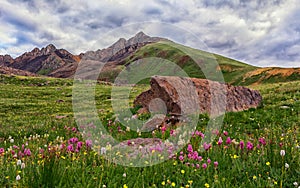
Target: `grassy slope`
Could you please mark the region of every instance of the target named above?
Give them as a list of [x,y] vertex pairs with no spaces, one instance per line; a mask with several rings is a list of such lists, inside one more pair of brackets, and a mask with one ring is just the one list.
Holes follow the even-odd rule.
[[[193,180],[193,187],[203,187],[206,182],[212,186],[221,187],[231,187],[235,186],[244,187],[271,187],[283,181],[284,186],[291,187],[294,181],[299,181],[299,152],[295,146],[299,145],[300,95],[300,81],[287,83],[261,85],[252,87],[260,90],[264,99],[264,105],[257,109],[253,109],[243,112],[226,114],[222,130],[228,131],[231,138],[247,140],[254,142],[260,137],[264,137],[274,145],[267,145],[260,154],[257,150],[248,154],[240,152],[234,149],[225,150],[215,147],[211,152],[201,154],[205,159],[209,158],[219,161],[218,171],[211,167],[205,171],[200,169],[197,173],[192,168],[179,163],[175,167],[173,159],[160,165],[144,168],[130,168],[112,164],[90,153],[76,155],[75,159],[70,155],[65,155],[66,159],[56,159],[48,162],[37,157],[25,158],[26,168],[21,171],[22,181],[16,182],[15,178],[17,171],[16,160],[11,158],[0,158],[0,185],[6,186],[35,187],[45,186],[86,187],[97,187],[104,183],[109,187],[120,187],[126,184],[130,187],[139,187],[143,186],[161,187],[161,182],[169,180],[175,182],[176,186],[188,184],[188,180]],[[12,136],[15,140],[14,144],[18,146],[28,142],[34,156],[38,156],[38,148],[57,143],[58,135],[66,140],[75,136],[80,137],[80,135],[69,130],[76,126],[72,112],[72,80],[40,78],[13,77],[0,75],[0,82],[0,117],[0,147],[7,148],[12,145],[7,137]],[[98,85],[96,89],[96,100],[99,116],[103,122],[107,122],[113,114],[110,105],[110,94],[111,86]],[[132,98],[148,87],[140,85],[132,91]],[[125,134],[116,132],[112,126],[112,134],[121,140]],[[289,163],[290,167],[283,175],[281,165],[285,162]],[[280,149],[286,149],[285,161],[281,164]],[[199,125],[198,130],[203,131],[206,119],[203,117],[204,122]],[[231,160],[232,155],[236,153],[239,158]],[[32,139],[36,133],[42,137]],[[278,147],[279,142],[284,143],[282,148]],[[267,166],[265,162],[271,162],[271,167]],[[127,172],[127,178],[123,177],[123,172]],[[184,175],[180,173],[182,169],[186,170]],[[61,119],[57,116],[66,116]],[[41,161],[45,164],[40,165]],[[258,179],[254,180],[255,175]]]
[[[160,42],[147,45],[138,50],[134,55],[127,58],[126,60],[127,64],[128,64],[138,59],[149,57],[159,57],[163,59],[167,59],[177,64],[191,77],[204,78],[208,78],[214,80],[219,80],[213,77],[209,78],[210,75],[214,75],[217,70],[221,68],[225,82],[230,83],[236,85],[248,85],[262,83],[273,83],[291,81],[300,80],[300,69],[289,69],[290,74],[286,74],[286,69],[279,68],[275,68],[277,67],[266,69],[253,66],[216,54],[212,54],[204,51],[194,49],[170,42]],[[198,65],[194,63],[195,61],[202,65],[201,70]],[[187,54],[193,54],[192,56],[196,58],[191,59]],[[202,69],[209,73],[206,75],[203,74]],[[213,66],[214,63],[218,63],[220,67]]]

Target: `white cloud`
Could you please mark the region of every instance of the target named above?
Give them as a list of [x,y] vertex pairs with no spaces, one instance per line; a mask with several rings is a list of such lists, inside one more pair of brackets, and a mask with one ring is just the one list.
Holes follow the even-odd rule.
[[[193,33],[205,43],[211,51],[237,59],[244,60],[248,63],[263,66],[299,66],[300,52],[297,52],[300,41],[299,33],[300,29],[300,8],[295,0],[276,0],[268,1],[254,0],[250,1],[240,0],[225,1],[221,0],[206,0],[202,1],[190,0],[184,1],[174,0],[170,1],[160,0],[146,1],[142,3],[129,0],[109,0],[99,1],[89,0],[85,1],[73,0],[58,0],[50,1],[28,0],[2,0],[0,4],[0,32],[1,48],[0,53],[7,52],[13,55],[19,55],[25,51],[29,51],[35,46],[41,47],[53,42],[58,48],[64,48],[73,53],[78,53],[90,50],[106,47],[120,37],[128,38],[139,30],[127,25],[138,22],[153,21],[168,23],[187,30]],[[164,36],[176,41],[201,49],[207,50],[202,43],[198,44],[185,36],[176,36],[175,32],[162,28],[143,27],[147,34]],[[127,26],[124,32],[121,28],[118,36],[109,36],[110,31],[122,26]]]

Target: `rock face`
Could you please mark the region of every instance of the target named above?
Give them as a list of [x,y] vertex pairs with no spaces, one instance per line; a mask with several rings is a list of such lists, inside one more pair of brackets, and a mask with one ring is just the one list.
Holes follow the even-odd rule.
[[[18,57],[14,59],[9,56],[0,56],[0,65],[26,71],[37,74],[56,77],[68,77],[73,74],[75,69],[76,69],[77,65],[80,60],[80,56],[73,55],[67,51],[63,49],[57,49],[53,44],[49,44],[49,45],[45,47],[40,49],[35,47],[31,52],[27,52]],[[69,71],[62,71],[66,69]],[[73,69],[73,73],[72,71],[71,67]]]
[[[168,114],[181,114],[185,108],[185,111],[194,105],[190,102],[196,99],[183,97],[180,99],[179,92],[183,91],[196,90],[199,108],[198,109],[200,113],[207,113],[214,116],[220,115],[226,111],[229,112],[234,112],[246,110],[250,108],[258,107],[262,101],[262,97],[258,91],[253,90],[240,86],[234,86],[204,79],[178,77],[160,76],[153,76],[150,81],[151,89],[142,93],[135,99],[134,104],[135,106],[140,105],[146,108],[150,111],[149,107],[153,99],[160,98],[165,103]],[[190,95],[190,97],[195,97],[195,95]]]

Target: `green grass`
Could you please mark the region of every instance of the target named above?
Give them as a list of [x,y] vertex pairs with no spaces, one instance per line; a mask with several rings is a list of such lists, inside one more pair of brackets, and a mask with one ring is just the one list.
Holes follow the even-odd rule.
[[[221,131],[207,152],[197,152],[203,157],[202,162],[187,158],[189,153],[186,147],[172,159],[166,161],[158,165],[140,168],[128,167],[116,165],[85,145],[85,141],[77,130],[72,111],[72,80],[41,78],[31,78],[0,75],[0,149],[4,148],[5,152],[0,154],[0,187],[104,187],[155,187],[186,187],[204,187],[208,185],[212,187],[294,187],[293,182],[300,182],[300,154],[299,143],[300,134],[299,130],[300,114],[300,81],[276,84],[265,84],[251,87],[259,90],[263,96],[263,105],[258,108],[236,113],[226,113]],[[99,117],[104,123],[107,130],[116,138],[120,140],[138,137],[137,132],[128,130],[115,120],[114,113],[111,108],[111,86],[105,85],[97,85],[95,98]],[[75,137],[84,143],[79,152],[67,152],[68,140]],[[131,101],[140,93],[150,87],[145,85],[139,85],[132,89],[130,95]],[[201,115],[198,124],[197,131],[204,132],[208,119],[207,115]],[[191,146],[195,152],[200,148],[201,136],[195,136],[190,141]],[[250,142],[254,145],[253,150],[240,149],[239,141]],[[30,156],[14,156],[13,152],[24,152],[22,146],[32,151]],[[171,136],[169,128],[164,134],[160,129],[152,136],[159,137]],[[227,137],[235,140],[238,144],[225,144]],[[259,143],[258,138],[266,139],[266,146]],[[220,147],[217,143],[219,136],[224,140]],[[19,159],[26,167],[24,168],[17,164]],[[285,150],[285,156],[280,155],[281,150]],[[201,167],[204,163],[209,166],[205,169]],[[228,131],[228,136],[223,135],[223,131]],[[214,167],[214,161],[218,161],[218,166]],[[143,133],[143,137],[153,135]],[[290,168],[284,167],[286,162]],[[16,181],[18,174],[21,179]],[[213,161],[208,164],[207,159]],[[59,148],[64,145],[64,149]],[[181,155],[184,159],[180,160]],[[199,164],[200,168],[195,167]]]

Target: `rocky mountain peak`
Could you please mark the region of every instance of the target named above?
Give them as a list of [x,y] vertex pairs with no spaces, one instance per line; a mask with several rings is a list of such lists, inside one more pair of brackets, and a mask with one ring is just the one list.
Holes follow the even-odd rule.
[[47,45],[44,49],[43,47],[41,50],[41,51],[43,55],[47,55],[55,51],[56,50],[57,50],[55,46],[52,44]]

